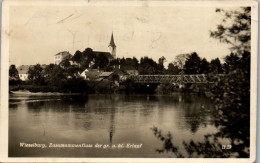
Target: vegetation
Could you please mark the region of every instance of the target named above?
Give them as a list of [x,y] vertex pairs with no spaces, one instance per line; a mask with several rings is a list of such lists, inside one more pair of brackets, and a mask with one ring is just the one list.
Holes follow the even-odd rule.
[[9,84],[12,85],[16,85],[21,83],[21,81],[19,77],[18,70],[17,70],[15,65],[10,65],[9,70]]
[[[211,134],[205,136],[204,141],[200,142],[195,142],[192,140],[189,142],[183,142],[188,157],[233,157],[248,158],[250,153],[250,37],[251,31],[250,27],[251,23],[250,7],[244,7],[237,11],[225,11],[221,9],[216,9],[216,12],[224,13],[225,17],[220,25],[219,24],[216,31],[211,32],[211,37],[216,38],[223,42],[230,44],[233,53],[225,57],[225,63],[222,65],[224,69],[220,69],[220,63],[217,59],[210,62],[211,67],[210,71],[214,73],[219,73],[223,71],[226,74],[225,77],[219,78],[211,90],[212,95],[211,98],[216,106],[211,112],[215,118],[214,123],[218,130],[218,132]],[[165,137],[157,127],[152,128],[154,134],[159,140],[163,141],[163,149],[157,149],[158,152],[170,151],[174,153],[176,157],[183,157],[183,153],[179,151],[172,141],[173,136],[169,133]],[[223,149],[223,144],[221,143],[221,139],[230,139],[229,150]],[[199,61],[197,54],[194,54],[188,58],[186,63],[190,63],[188,60],[192,58],[197,61],[195,63],[198,69]],[[188,68],[186,64],[186,72],[195,73],[199,71]],[[206,67],[205,62],[204,65]]]

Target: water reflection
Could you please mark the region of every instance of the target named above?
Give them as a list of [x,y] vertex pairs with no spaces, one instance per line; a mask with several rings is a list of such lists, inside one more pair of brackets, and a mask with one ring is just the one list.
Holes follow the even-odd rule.
[[[20,96],[10,95],[10,102],[9,127],[9,156],[60,156],[77,157],[75,156],[104,157],[168,157],[168,154],[162,155],[154,151],[160,144],[150,133],[151,126],[157,126],[167,131],[175,132],[174,141],[179,142],[193,138],[201,140],[205,134],[213,132],[215,129],[212,124],[211,114],[207,112],[212,106],[208,100],[202,96],[176,94],[171,96],[165,95],[160,96],[152,95],[135,95],[117,94],[113,95],[99,95],[77,96]],[[19,149],[18,145],[20,141],[30,142],[35,141],[45,143],[53,142],[70,143],[102,143],[111,145],[121,143],[143,143],[143,148],[136,150],[123,149],[117,150],[99,150],[93,149],[83,150],[55,149],[43,151],[39,150],[32,151],[25,149]]]

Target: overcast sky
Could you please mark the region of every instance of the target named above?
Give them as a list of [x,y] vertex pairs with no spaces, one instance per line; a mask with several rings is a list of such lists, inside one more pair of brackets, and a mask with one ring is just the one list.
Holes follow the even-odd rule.
[[68,51],[73,55],[77,49],[81,51],[89,47],[96,51],[108,51],[108,46],[113,30],[115,43],[117,47],[117,57],[131,57],[135,56],[139,59],[143,56],[148,56],[157,61],[159,57],[164,56],[168,63],[172,61],[176,55],[186,53],[197,52],[200,56],[210,60],[217,57],[222,58],[229,53],[228,46],[210,37],[210,30],[216,29],[216,25],[221,22],[222,15],[215,12],[216,7],[177,7],[173,6],[163,7],[145,7],[131,6],[125,7],[105,6],[87,7],[89,6],[79,7],[53,7],[24,7],[14,6],[10,8],[10,64],[23,65],[34,64],[38,63],[43,64],[53,63],[53,56],[59,52],[64,51]]

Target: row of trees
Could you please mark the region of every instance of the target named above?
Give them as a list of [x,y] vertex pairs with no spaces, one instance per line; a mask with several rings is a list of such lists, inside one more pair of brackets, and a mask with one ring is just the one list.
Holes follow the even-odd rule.
[[195,52],[188,54],[181,54],[176,56],[173,62],[168,65],[168,68],[166,72],[170,74],[177,74],[181,72],[181,73],[190,74],[206,74],[211,73],[220,74],[224,72],[225,71],[223,66],[220,61],[219,58],[214,59],[209,62],[204,58],[200,58],[198,54]]
[[[28,88],[35,88],[31,91],[43,91],[64,92],[81,92],[85,90],[86,88],[86,82],[82,78],[76,77],[75,72],[76,74],[76,70],[74,73],[71,69],[66,69],[61,67],[60,65],[50,64],[43,68],[40,64],[36,64],[36,65],[31,66],[28,71],[28,80],[23,82],[19,80],[18,72],[14,65],[11,65],[9,70],[9,74],[10,78],[9,81],[10,85],[20,85],[24,86],[29,85],[35,87],[25,87]],[[43,87],[47,90],[43,90],[39,87]],[[36,86],[38,86],[38,90],[37,88]]]

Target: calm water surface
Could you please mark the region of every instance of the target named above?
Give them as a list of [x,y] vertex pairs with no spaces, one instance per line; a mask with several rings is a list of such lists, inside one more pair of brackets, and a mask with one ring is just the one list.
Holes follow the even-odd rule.
[[[173,95],[118,95],[99,95],[77,96],[40,96],[10,95],[9,100],[9,157],[26,157],[30,156],[55,157],[174,157],[173,153],[158,153],[155,149],[162,148],[163,143],[155,137],[151,129],[153,127],[158,127],[165,135],[169,132],[173,135],[172,142],[184,152],[182,142],[191,140],[198,141],[202,141],[205,134],[214,133],[218,130],[214,127],[211,113],[207,111],[213,107],[208,99],[202,96],[177,94]],[[98,144],[116,145],[121,144],[126,145],[127,143],[139,145],[142,144],[141,148],[132,149],[126,148],[108,148],[104,149],[90,148],[24,148],[20,147],[20,142],[29,143],[36,143],[49,145],[49,143],[63,144],[73,143]]]

